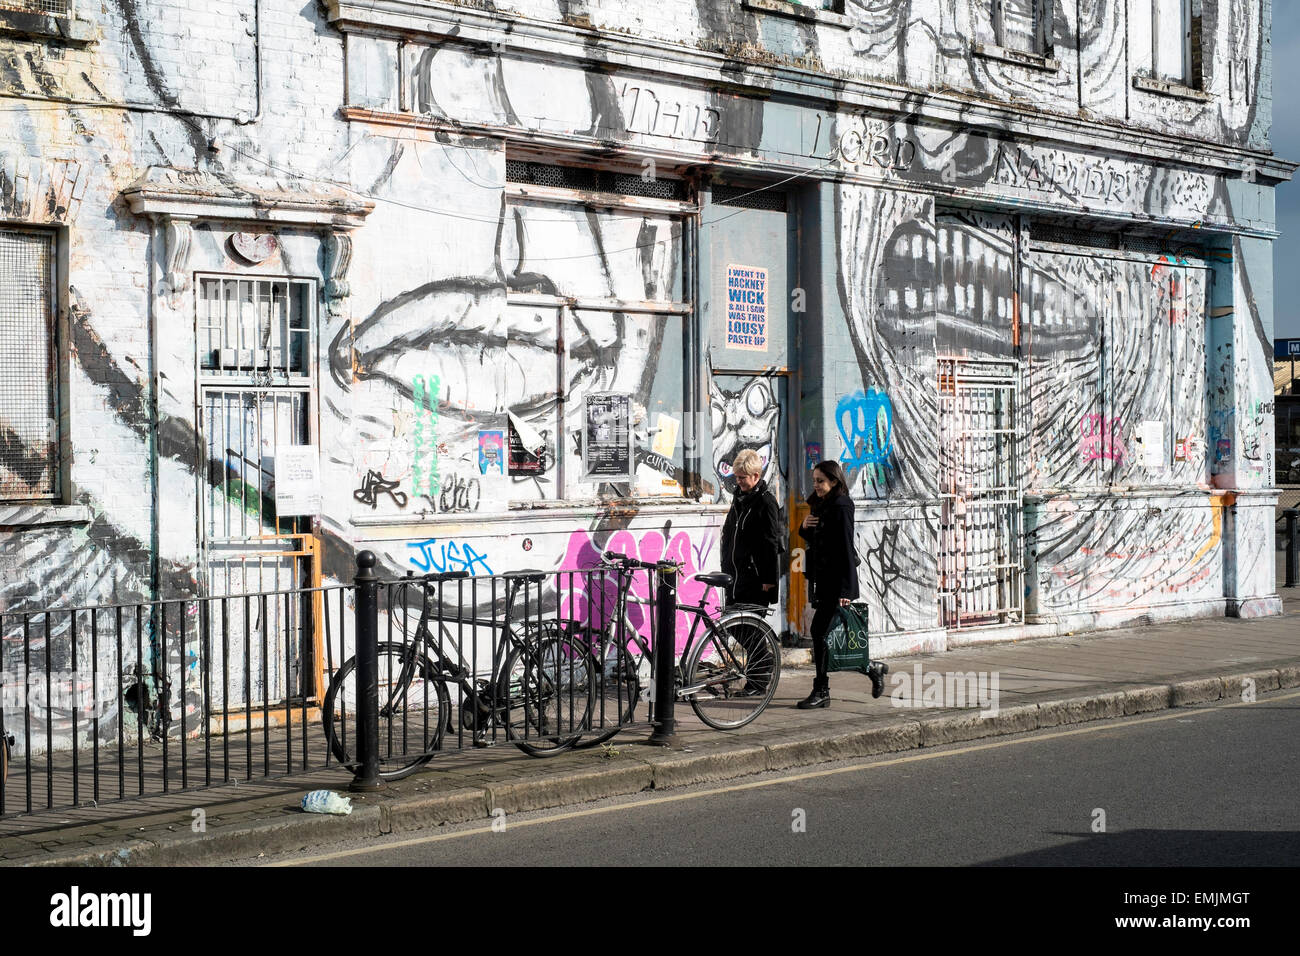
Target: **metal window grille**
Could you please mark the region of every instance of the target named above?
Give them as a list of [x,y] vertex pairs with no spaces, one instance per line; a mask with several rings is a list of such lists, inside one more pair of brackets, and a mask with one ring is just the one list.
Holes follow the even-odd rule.
[[205,277],[200,279],[199,314],[200,371],[206,377],[238,378],[262,384],[308,379],[310,372],[310,346],[313,330],[312,283],[300,280]]
[[939,560],[941,610],[944,625],[957,628],[1013,622],[1021,618],[1023,593],[1022,536],[1022,491],[1019,477],[1016,416],[1018,377],[1014,363],[938,359],[938,393],[940,409],[940,444],[939,466],[941,513]]
[[58,425],[55,404],[57,385],[54,349],[55,339],[53,296],[54,236],[48,233],[0,230],[0,500],[47,500],[57,495],[58,457]]
[[712,202],[716,205],[725,205],[753,209],[783,212],[787,211],[787,195],[784,191],[754,187],[744,187],[715,184],[711,190]]
[[1069,245],[1100,249],[1119,249],[1119,233],[1087,229],[1050,222],[1035,221],[1030,224],[1030,242],[1046,242],[1061,245]]
[[606,192],[660,199],[682,200],[686,199],[686,184],[681,180],[657,175],[649,179],[636,174],[617,173],[581,167],[573,167],[514,160],[507,160],[507,182],[554,188]]
[[0,0],[0,9],[5,9],[35,13],[51,16],[69,17],[73,14],[72,0]]

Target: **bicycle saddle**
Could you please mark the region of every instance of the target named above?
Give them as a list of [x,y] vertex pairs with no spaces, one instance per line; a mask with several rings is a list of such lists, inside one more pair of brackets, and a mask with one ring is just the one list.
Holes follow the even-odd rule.
[[442,582],[467,578],[471,576],[464,570],[452,571],[434,572],[419,576],[418,580],[429,582]]
[[520,570],[506,572],[500,576],[508,580],[525,580],[531,583],[541,583],[547,578],[547,572],[531,569],[522,569]]
[[708,585],[725,588],[730,586],[732,582],[732,576],[722,572],[695,574],[694,579]]

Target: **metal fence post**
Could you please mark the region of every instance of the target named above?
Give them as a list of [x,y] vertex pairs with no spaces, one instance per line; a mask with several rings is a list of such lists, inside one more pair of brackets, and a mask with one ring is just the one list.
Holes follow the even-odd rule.
[[361,551],[357,558],[358,571],[355,580],[355,617],[357,669],[356,736],[358,766],[353,780],[349,787],[349,791],[376,791],[384,785],[379,778],[378,685],[377,647],[378,643],[378,579],[375,573],[376,557],[372,551]]
[[656,641],[654,649],[655,665],[654,730],[648,742],[653,745],[668,746],[676,743],[675,729],[676,661],[675,657],[677,600],[677,571],[674,565],[661,565],[658,571]]
[[1297,564],[1300,559],[1300,542],[1297,538],[1297,517],[1300,513],[1300,509],[1290,508],[1283,511],[1286,518],[1286,536],[1285,547],[1286,551],[1285,564],[1285,576],[1284,587],[1290,588],[1297,586]]

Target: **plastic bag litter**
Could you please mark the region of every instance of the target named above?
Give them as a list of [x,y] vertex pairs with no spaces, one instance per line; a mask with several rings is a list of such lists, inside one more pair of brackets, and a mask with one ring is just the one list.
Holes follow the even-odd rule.
[[304,812],[346,815],[352,813],[352,808],[350,798],[344,797],[330,790],[318,790],[307,793],[303,798],[301,806]]

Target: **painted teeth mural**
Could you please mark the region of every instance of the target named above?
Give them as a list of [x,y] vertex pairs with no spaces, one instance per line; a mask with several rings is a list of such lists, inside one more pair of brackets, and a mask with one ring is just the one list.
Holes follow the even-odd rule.
[[[816,459],[841,461],[858,504],[859,579],[884,651],[940,646],[991,579],[1007,605],[968,624],[1073,628],[1201,614],[1276,612],[1271,550],[1272,191],[1295,167],[1271,154],[1270,2],[1190,4],[1194,51],[1165,41],[1147,2],[986,3],[975,0],[846,0],[839,9],[769,10],[712,0],[642,3],[519,0],[501,14],[480,3],[427,2],[416,25],[393,3],[215,0],[212,25],[178,28],[175,0],[120,0],[58,18],[59,42],[10,9],[0,21],[0,351],[6,371],[0,421],[0,669],[17,676],[30,652],[59,665],[96,655],[63,622],[24,638],[18,612],[349,581],[358,551],[375,551],[384,574],[590,569],[607,548],[713,571],[739,450],[759,452],[768,484],[793,525]],[[154,691],[177,716],[194,706],[196,645],[178,617],[97,662],[117,688],[162,659],[179,678]],[[305,691],[321,634],[274,644],[278,622],[261,615],[236,622],[267,681],[230,695],[278,699]],[[729,316],[718,291],[733,266],[762,288],[746,319],[764,344],[746,351],[719,347]],[[800,631],[807,611],[797,570],[783,584],[778,631]],[[576,595],[549,584],[544,601],[582,614],[610,599],[598,586]],[[288,461],[314,463],[319,501],[294,507]],[[35,242],[53,251],[46,268],[26,265],[16,251]],[[53,713],[54,747],[70,742],[71,713]],[[745,192],[748,202],[713,201],[714,188]]]

